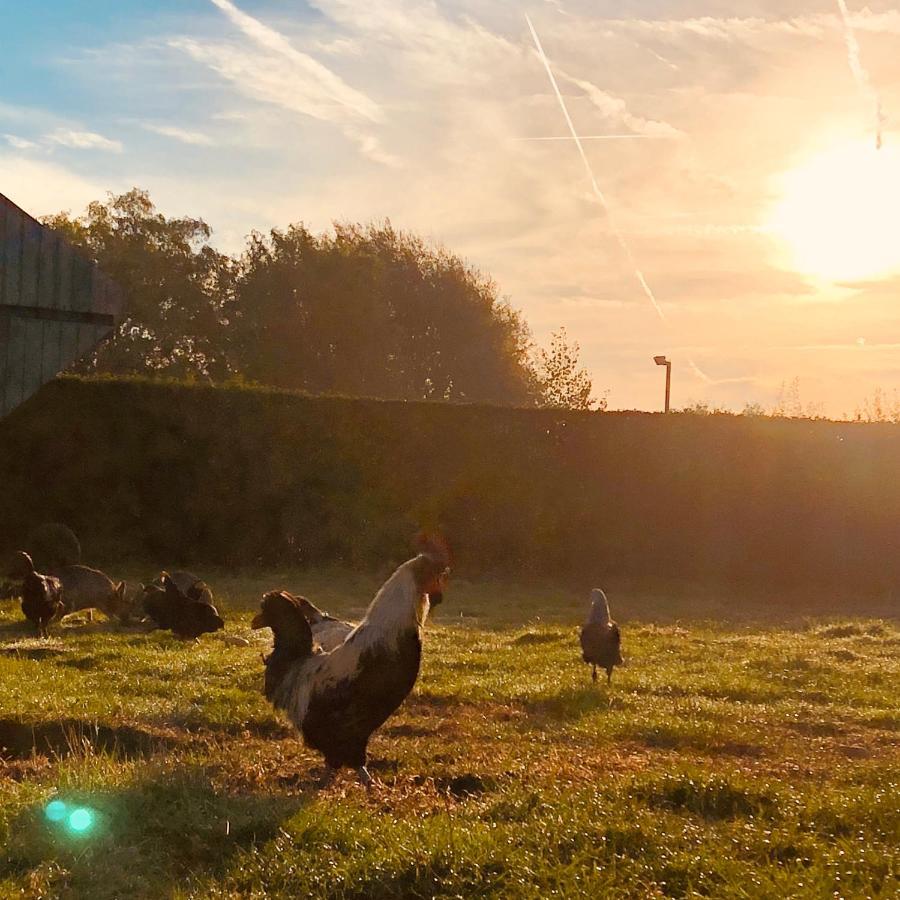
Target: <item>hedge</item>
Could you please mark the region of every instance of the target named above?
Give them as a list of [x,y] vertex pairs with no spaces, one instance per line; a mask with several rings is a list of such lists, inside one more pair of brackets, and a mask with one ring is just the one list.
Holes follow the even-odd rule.
[[1,546],[12,550],[39,521],[60,521],[72,526],[94,557],[122,556],[178,564],[341,563],[369,567],[401,558],[419,527],[441,527],[453,545],[458,570],[599,579],[607,575],[731,579],[775,587],[813,583],[840,592],[849,580],[862,589],[891,590],[900,575],[897,541],[900,518],[900,426],[685,414],[597,413],[303,396],[264,389],[120,380],[62,379],[52,382],[0,424]]

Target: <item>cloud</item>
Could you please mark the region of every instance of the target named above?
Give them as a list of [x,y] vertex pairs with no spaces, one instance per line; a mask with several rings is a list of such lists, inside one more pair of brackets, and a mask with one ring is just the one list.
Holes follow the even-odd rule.
[[[285,35],[243,11],[229,0],[210,0],[248,41],[244,45],[207,41],[189,37],[169,40],[170,46],[209,68],[228,81],[244,96],[296,114],[336,125],[366,158],[384,166],[398,166],[399,160],[384,149],[370,127],[384,122],[385,116],[381,106],[363,92],[353,87],[336,73],[306,53],[296,48]],[[338,38],[325,52],[349,52],[353,42]]]
[[[778,347],[832,345],[863,335],[898,342],[900,329],[893,325],[896,283],[822,289],[791,270],[766,224],[774,173],[793,166],[839,133],[860,130],[859,102],[842,53],[839,19],[825,2],[752,0],[739,16],[673,18],[687,10],[725,10],[722,3],[640,4],[646,19],[600,17],[596,0],[536,0],[531,5],[580,131],[630,133],[641,139],[595,140],[584,148],[672,325],[668,331],[654,319],[592,198],[543,73],[535,63],[519,7],[497,0],[311,0],[295,4],[209,0],[207,21],[185,13],[176,33],[169,15],[130,48],[99,49],[84,63],[80,86],[103,74],[95,89],[103,113],[86,128],[59,115],[48,121],[0,117],[0,130],[29,138],[64,127],[114,135],[111,124],[125,120],[179,141],[217,140],[217,150],[187,172],[137,129],[126,154],[83,153],[72,159],[97,182],[92,198],[102,197],[110,172],[148,189],[167,214],[200,214],[215,226],[218,246],[239,250],[247,232],[302,220],[319,230],[335,219],[362,221],[384,218],[444,244],[493,277],[527,317],[540,342],[563,323],[577,339],[597,385],[612,388],[613,406],[649,405],[658,401],[659,381],[651,356],[664,351],[676,358],[678,387],[740,406],[787,379],[819,373],[823,360]],[[900,34],[900,14],[863,11],[851,17],[890,109],[900,104],[893,42],[866,36]],[[839,404],[864,393],[849,366],[841,378],[815,389]],[[691,355],[713,385],[689,369]],[[37,191],[40,173],[32,172],[29,191]],[[527,142],[528,134],[564,139]]]
[[364,94],[350,86],[333,72],[310,56],[296,49],[285,36],[242,11],[229,0],[211,0],[228,18],[231,22],[255,44],[263,50],[282,58],[291,64],[290,74],[298,87],[309,95],[318,95],[322,105],[335,107],[354,113],[359,117],[376,122],[382,119],[383,115],[378,105]]
[[44,141],[75,149],[81,149],[100,150],[118,153],[122,152],[123,146],[120,141],[109,139],[99,134],[87,131],[74,130],[66,128],[59,128],[44,137]]
[[27,150],[38,149],[39,145],[32,141],[25,139],[13,134],[3,134],[2,136],[9,146],[19,150]]
[[183,129],[176,126],[155,124],[154,123],[142,122],[140,124],[143,129],[149,132],[164,136],[189,145],[202,146],[212,146],[215,142],[211,137],[201,132]]
[[595,108],[607,119],[614,123],[619,123],[645,137],[660,138],[671,138],[684,137],[683,133],[666,122],[647,119],[631,113],[625,100],[601,89],[588,80],[577,78],[564,72],[559,72],[562,77],[582,90]]
[[57,212],[64,209],[80,211],[92,201],[102,198],[107,190],[118,190],[124,186],[108,179],[94,179],[77,174],[60,165],[43,160],[35,160],[0,151],[0,184],[10,199],[32,215],[37,217]]

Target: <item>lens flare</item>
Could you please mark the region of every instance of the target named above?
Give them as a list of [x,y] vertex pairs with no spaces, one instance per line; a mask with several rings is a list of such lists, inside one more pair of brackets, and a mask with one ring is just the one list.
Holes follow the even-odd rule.
[[46,805],[45,810],[45,816],[49,821],[54,823],[62,821],[68,813],[68,807],[62,800],[53,800]]
[[94,823],[94,813],[89,809],[82,807],[74,810],[68,817],[68,826],[71,831],[77,834],[83,834],[89,831],[92,827]]

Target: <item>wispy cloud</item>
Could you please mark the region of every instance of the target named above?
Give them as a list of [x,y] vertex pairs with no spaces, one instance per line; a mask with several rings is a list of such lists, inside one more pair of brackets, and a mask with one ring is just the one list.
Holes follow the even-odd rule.
[[598,87],[589,81],[561,71],[560,73],[563,78],[582,90],[595,108],[607,119],[631,129],[637,134],[645,137],[668,138],[684,137],[683,133],[666,122],[644,118],[631,112],[625,100]]
[[120,141],[107,138],[94,132],[75,130],[64,128],[59,128],[44,137],[48,142],[75,149],[98,150],[120,153],[124,148]]
[[212,146],[215,142],[209,135],[196,131],[184,129],[176,126],[145,122],[139,124],[146,131],[170,138],[177,141],[190,145],[203,146]]
[[19,150],[27,150],[38,149],[39,145],[32,141],[25,139],[13,134],[3,134],[2,136],[8,145]]
[[396,166],[400,162],[381,147],[380,141],[371,131],[372,126],[384,122],[385,117],[381,106],[363,92],[353,87],[332,70],[293,45],[285,35],[242,10],[230,0],[210,0],[248,41],[243,45],[206,41],[192,37],[171,39],[168,46],[186,54],[195,61],[206,66],[231,83],[243,95],[293,113],[336,125],[358,148],[362,155],[382,165]]
[[690,36],[703,40],[730,43],[748,42],[761,37],[779,36],[820,40],[829,33],[844,27],[844,22],[857,31],[894,35],[900,34],[900,10],[877,11],[864,8],[856,12],[847,14],[842,22],[842,16],[824,12],[804,15],[777,15],[772,17],[752,16],[730,16],[720,17],[708,16],[677,18],[667,17],[655,19],[621,18],[604,20],[604,26],[611,31],[668,39]]
[[312,57],[296,49],[284,35],[244,12],[228,0],[210,0],[213,4],[221,10],[235,26],[260,48],[281,57],[292,64],[291,74],[301,88],[310,94],[317,94],[328,105],[352,112],[362,118],[377,122],[384,118],[380,107],[363,93],[353,88],[332,71]]

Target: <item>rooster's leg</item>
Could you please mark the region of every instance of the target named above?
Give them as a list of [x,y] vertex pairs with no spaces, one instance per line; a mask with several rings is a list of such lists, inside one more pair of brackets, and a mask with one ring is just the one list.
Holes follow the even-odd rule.
[[592,665],[592,681],[595,682],[597,681],[597,669],[596,665]]

